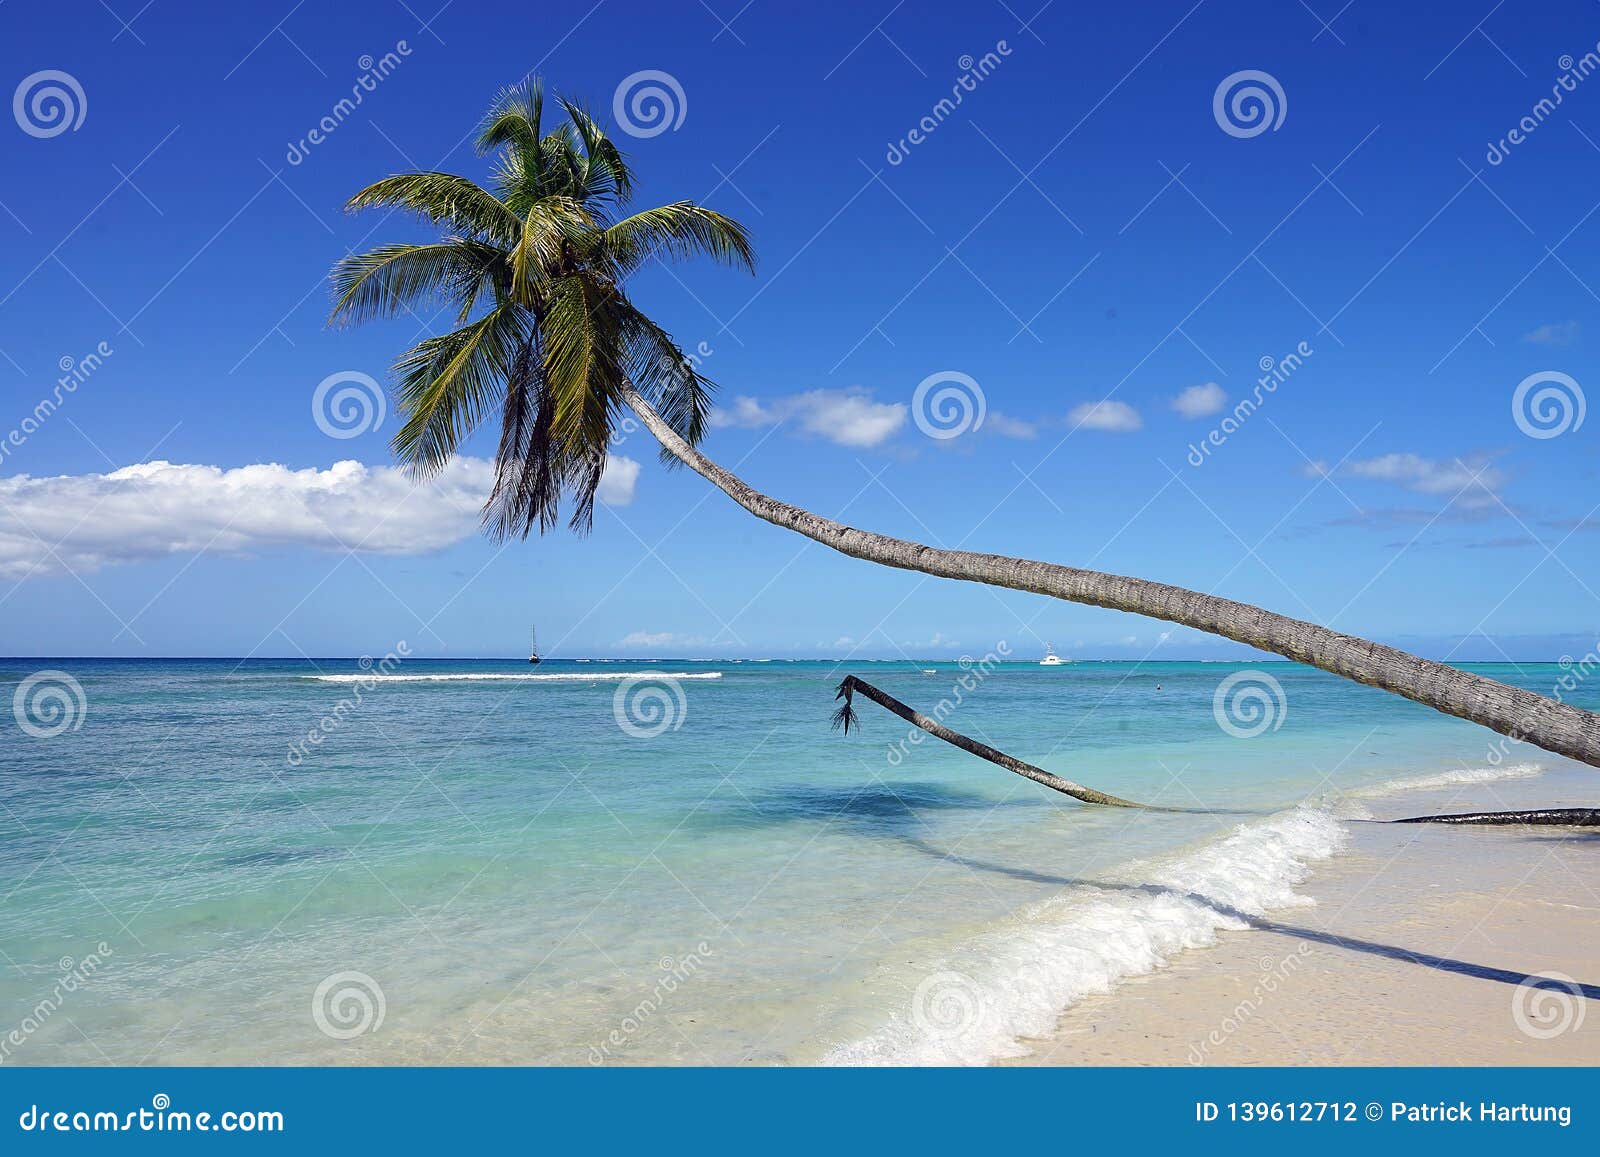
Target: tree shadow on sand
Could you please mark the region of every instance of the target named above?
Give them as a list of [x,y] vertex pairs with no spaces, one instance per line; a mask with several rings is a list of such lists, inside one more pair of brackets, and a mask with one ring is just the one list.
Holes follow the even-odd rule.
[[[1393,945],[1290,924],[1247,913],[1201,893],[1157,884],[1137,884],[1057,875],[976,858],[939,847],[913,829],[929,827],[924,813],[1016,807],[1048,807],[1048,803],[1023,800],[1003,801],[926,782],[850,790],[798,785],[792,788],[774,788],[748,800],[765,824],[799,821],[828,822],[835,828],[867,838],[888,839],[932,858],[982,872],[1038,884],[1061,887],[1083,887],[1186,899],[1243,922],[1251,929],[1474,978],[1512,985],[1558,986],[1551,978],[1431,954]],[[1561,982],[1558,987],[1600,1002],[1600,984]],[[1530,834],[1528,839],[1556,839],[1554,835]],[[1586,831],[1580,838],[1598,838]]]

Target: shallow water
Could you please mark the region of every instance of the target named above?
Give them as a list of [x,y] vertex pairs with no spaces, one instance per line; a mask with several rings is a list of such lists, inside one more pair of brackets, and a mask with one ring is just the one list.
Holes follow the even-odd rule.
[[[1566,763],[1394,697],[1291,664],[1002,664],[986,671],[948,663],[852,663],[851,671],[931,714],[947,699],[949,725],[1058,773],[1127,798],[1230,815],[1090,809],[924,737],[862,699],[860,735],[829,733],[838,665],[821,662],[444,662],[401,659],[384,678],[354,662],[0,660],[3,693],[43,667],[65,669],[82,687],[84,708],[61,734],[39,738],[8,727],[0,758],[0,1033],[21,1026],[0,1060],[16,1063],[657,1063],[980,1062],[1005,1054],[1068,1002],[1207,940],[1237,916],[1294,904],[1293,886],[1318,858],[1337,853],[1349,797],[1420,777],[1488,779]],[[1557,665],[1478,665],[1484,674],[1549,694],[1563,673]],[[1218,684],[1241,671],[1246,675],[1216,709]],[[942,1027],[954,1015],[968,1028],[954,1044]],[[1581,688],[1568,700],[1600,708],[1600,696]]]

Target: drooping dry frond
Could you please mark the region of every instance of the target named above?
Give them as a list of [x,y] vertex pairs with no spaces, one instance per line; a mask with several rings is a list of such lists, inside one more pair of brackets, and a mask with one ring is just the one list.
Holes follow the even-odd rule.
[[848,735],[852,727],[860,728],[859,717],[853,706],[853,694],[856,677],[848,676],[838,684],[836,699],[844,702],[831,715],[832,730],[842,730],[844,734]]

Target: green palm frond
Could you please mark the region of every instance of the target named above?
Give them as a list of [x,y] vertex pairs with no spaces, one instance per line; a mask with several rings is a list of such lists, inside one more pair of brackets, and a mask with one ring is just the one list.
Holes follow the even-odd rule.
[[492,284],[504,264],[502,251],[494,246],[452,237],[440,243],[386,245],[362,254],[351,254],[337,262],[332,275],[336,297],[329,321],[346,326],[379,317],[391,317],[436,302],[474,300],[485,284]]
[[480,127],[477,139],[479,153],[486,153],[508,146],[513,150],[524,154],[535,152],[540,138],[544,92],[542,82],[536,78],[531,78],[522,84],[504,89],[496,98]]
[[548,531],[559,523],[562,503],[571,500],[570,526],[587,531],[628,385],[637,389],[687,442],[698,443],[706,431],[713,387],[670,336],[634,306],[623,286],[624,278],[652,258],[704,257],[753,271],[755,258],[747,231],[737,221],[685,200],[616,219],[633,192],[634,178],[622,154],[598,120],[577,102],[557,97],[565,120],[546,129],[543,86],[536,79],[500,92],[478,130],[479,151],[495,154],[491,188],[445,172],[408,173],[386,178],[357,193],[347,207],[407,209],[450,234],[431,244],[388,245],[342,259],[333,270],[332,324],[352,323],[435,305],[453,307],[458,329],[422,340],[394,366],[402,425],[392,444],[399,459],[419,476],[431,475],[448,463],[491,409],[501,410],[493,490],[483,511],[486,526],[497,538]]
[[511,291],[516,300],[527,304],[541,294],[549,279],[577,253],[592,246],[591,240],[597,229],[596,223],[581,201],[569,197],[547,196],[536,201],[528,211],[520,239],[510,252]]
[[[666,332],[627,302],[623,325],[627,352],[627,378],[674,430],[692,445],[698,445],[707,429],[715,384],[703,375]],[[682,465],[678,459],[663,448],[659,459],[672,470]]]
[[503,389],[506,369],[513,364],[513,355],[526,339],[526,325],[520,309],[506,305],[452,332],[419,342],[395,363],[399,407],[406,420],[392,441],[395,452],[405,466],[421,477],[431,476],[446,465]]
[[585,198],[624,204],[631,199],[633,190],[632,174],[621,153],[596,120],[583,106],[563,97],[561,103],[583,148],[585,165],[581,184]]
[[554,436],[572,445],[603,446],[608,444],[612,429],[603,417],[618,400],[619,386],[624,379],[622,325],[616,289],[586,271],[563,277],[554,286],[542,318],[541,331],[545,344],[544,372],[554,409]]
[[679,259],[695,256],[707,256],[720,263],[754,272],[755,254],[748,233],[738,221],[688,201],[681,201],[655,208],[643,210],[615,223],[604,231],[604,244],[621,271],[632,272],[652,256]]
[[500,244],[513,243],[520,232],[521,221],[507,206],[486,190],[464,177],[436,172],[417,172],[392,176],[376,182],[357,193],[345,204],[348,211],[379,207],[402,208],[420,215],[432,223],[465,235]]

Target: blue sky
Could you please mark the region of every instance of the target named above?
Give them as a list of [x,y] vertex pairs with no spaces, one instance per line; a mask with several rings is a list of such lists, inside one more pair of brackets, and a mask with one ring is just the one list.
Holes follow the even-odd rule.
[[[1127,616],[895,573],[843,558],[752,519],[691,474],[664,472],[642,431],[618,448],[627,459],[587,540],[563,532],[502,549],[473,532],[471,473],[396,510],[387,444],[395,415],[352,438],[330,438],[313,419],[312,395],[333,374],[383,376],[396,353],[447,316],[327,331],[327,267],[349,250],[428,234],[400,217],[343,215],[342,200],[377,177],[418,167],[484,175],[467,136],[497,88],[534,70],[610,117],[618,87],[641,71],[672,78],[673,126],[620,137],[641,176],[640,203],[695,197],[748,223],[762,259],[755,278],[703,264],[645,271],[632,290],[719,382],[724,416],[705,449],[763,490],[848,522],[908,537],[1096,567],[1192,586],[1454,659],[1549,658],[1595,645],[1596,419],[1536,438],[1515,421],[1513,395],[1532,374],[1573,402],[1596,375],[1588,354],[1600,329],[1600,77],[1575,79],[1600,38],[1600,9],[1577,0],[1519,8],[1348,3],[1015,4],[581,3],[548,16],[518,5],[375,0],[331,6],[248,0],[203,15],[167,0],[13,4],[0,8],[0,53],[15,115],[0,125],[0,442],[57,391],[63,360],[101,362],[0,457],[0,653],[38,655],[333,655],[385,651],[401,638],[428,655],[516,654],[533,620],[561,655],[952,655],[996,646],[1107,657],[1231,655],[1232,646]],[[911,407],[919,382],[962,373],[983,396],[984,424],[947,440],[923,434]],[[1218,120],[1213,99],[1225,78],[1250,69],[1273,79],[1274,128]],[[1305,348],[1302,363],[1207,455],[1190,454],[1256,387],[1262,362]],[[70,128],[29,103],[67,73]],[[355,109],[335,107],[391,53]],[[1487,157],[1525,117],[1533,127]]]

